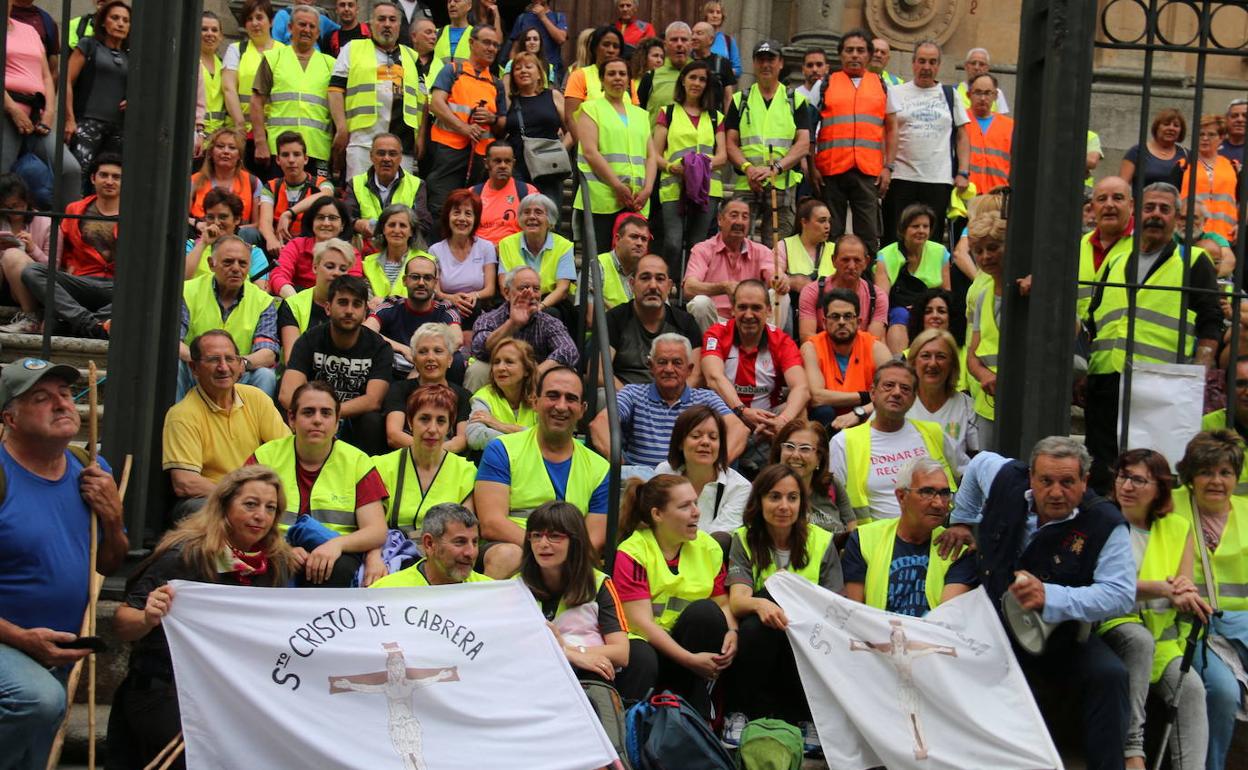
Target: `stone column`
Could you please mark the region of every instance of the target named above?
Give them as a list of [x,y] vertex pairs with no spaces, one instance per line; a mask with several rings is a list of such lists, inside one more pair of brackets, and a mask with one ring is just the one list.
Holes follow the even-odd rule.
[[791,60],[795,58],[800,62],[806,51],[813,48],[822,48],[828,52],[830,62],[835,58],[835,50],[840,38],[841,24],[844,13],[844,0],[802,0],[797,3],[797,32],[786,48],[786,58]]

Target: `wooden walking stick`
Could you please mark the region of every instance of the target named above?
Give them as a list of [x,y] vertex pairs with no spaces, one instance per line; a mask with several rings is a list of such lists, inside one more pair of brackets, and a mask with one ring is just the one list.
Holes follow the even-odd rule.
[[[773,251],[774,270],[771,289],[772,305],[771,322],[777,328],[782,328],[781,309],[780,305],[782,298],[775,288],[784,272],[786,266],[781,264],[778,253],[779,231],[778,195],[774,178],[769,180]],[[773,147],[769,142],[767,146],[768,156],[768,167],[772,168]]]
[[[96,618],[98,594],[96,587],[98,544],[98,522],[96,516],[93,512],[90,516],[90,539],[89,562],[90,587],[87,614],[88,636],[96,636]],[[97,663],[95,653],[87,656],[88,682],[88,770],[95,770],[96,748],[95,744],[97,711],[96,706]],[[92,464],[96,463],[98,458],[98,374],[95,362],[91,359],[88,363],[89,431],[88,455]]]
[[180,730],[170,741],[144,768],[144,770],[166,770],[181,753],[184,748],[183,734]]

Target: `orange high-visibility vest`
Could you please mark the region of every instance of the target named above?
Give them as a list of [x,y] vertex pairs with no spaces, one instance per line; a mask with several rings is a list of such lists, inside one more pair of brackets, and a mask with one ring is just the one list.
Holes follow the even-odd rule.
[[887,96],[880,77],[876,73],[865,72],[857,88],[842,70],[827,77],[821,97],[820,125],[817,137],[815,164],[821,174],[828,176],[842,173],[855,168],[866,176],[878,176],[883,168],[884,130]]
[[[480,106],[492,113],[496,113],[497,88],[495,79],[488,68],[478,71],[471,61],[448,64],[457,69],[451,89],[447,96],[447,104],[458,119],[468,124],[474,108]],[[455,149],[463,149],[469,145],[469,138],[444,127],[443,121],[439,119],[431,127],[431,140]],[[474,145],[475,154],[483,154],[495,138],[489,132]]]
[[[1238,220],[1238,211],[1236,195],[1238,186],[1236,173],[1233,165],[1229,159],[1220,155],[1215,158],[1211,175],[1200,159],[1191,163],[1195,168],[1197,204],[1204,207],[1208,215],[1203,224],[1204,231],[1218,233],[1230,241]],[[1182,196],[1185,201],[1189,197],[1192,169],[1187,169],[1184,174]]]
[[982,131],[977,118],[968,110],[969,121],[966,126],[970,148],[969,181],[974,184],[979,194],[985,194],[997,187],[1009,184],[1010,164],[1010,157],[1014,124],[1011,118],[994,113],[987,134]]
[[[243,204],[240,225],[251,223],[253,204],[252,175],[241,167],[235,174],[229,191],[240,198]],[[204,199],[209,191],[215,188],[212,181],[201,174],[195,174],[192,178],[193,186],[193,196],[190,208],[190,215],[198,219],[204,217]]]

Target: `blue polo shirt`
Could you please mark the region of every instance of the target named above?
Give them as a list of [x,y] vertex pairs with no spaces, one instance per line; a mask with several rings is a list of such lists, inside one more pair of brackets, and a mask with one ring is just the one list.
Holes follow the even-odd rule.
[[[541,251],[536,254],[529,250],[526,238],[521,235],[520,240],[520,253],[527,266],[541,274],[541,267],[546,254],[552,252],[555,247],[553,232],[548,234]],[[578,277],[574,259],[574,248],[567,248],[565,252],[558,256],[558,262],[556,270],[556,280],[569,280],[575,282]]]
[[719,395],[710,389],[686,387],[675,405],[670,405],[661,397],[655,384],[651,383],[625,385],[618,393],[619,419],[624,439],[623,454],[625,464],[653,467],[668,459],[668,452],[675,421],[685,410],[695,405],[707,405],[721,415],[727,414],[731,411]]

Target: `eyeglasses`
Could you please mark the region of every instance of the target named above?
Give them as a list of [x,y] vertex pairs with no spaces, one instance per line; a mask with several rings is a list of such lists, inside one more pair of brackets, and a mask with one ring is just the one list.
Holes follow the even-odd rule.
[[781,447],[785,451],[795,452],[801,455],[808,455],[813,454],[816,450],[815,446],[808,444],[798,444],[791,442],[782,442]]
[[552,545],[560,545],[568,541],[569,535],[561,532],[547,531],[534,531],[528,533],[528,538],[531,544],[544,539]]
[[436,281],[436,276],[427,274],[407,274],[406,279],[415,283],[432,283]]
[[858,316],[858,314],[854,312],[844,313],[845,314],[837,313],[829,313],[824,316],[829,321],[835,323],[842,321],[854,321]]
[[320,214],[315,217],[313,221],[320,222],[341,222],[342,218],[336,214]]
[[219,355],[207,356],[200,359],[200,362],[207,364],[211,366],[216,366],[223,362],[231,366],[239,364],[242,360],[242,356],[232,355],[221,356]]
[[972,97],[994,97],[997,95],[995,91],[985,90],[974,90],[970,92]]
[[950,503],[954,494],[953,490],[947,487],[940,488],[930,487],[922,487],[920,488],[907,490],[917,495],[923,502],[929,502],[937,498],[942,502],[946,504]]
[[1135,487],[1143,487],[1152,484],[1152,480],[1141,476],[1135,475],[1125,472],[1119,472],[1116,476],[1117,481],[1125,486],[1128,483]]

